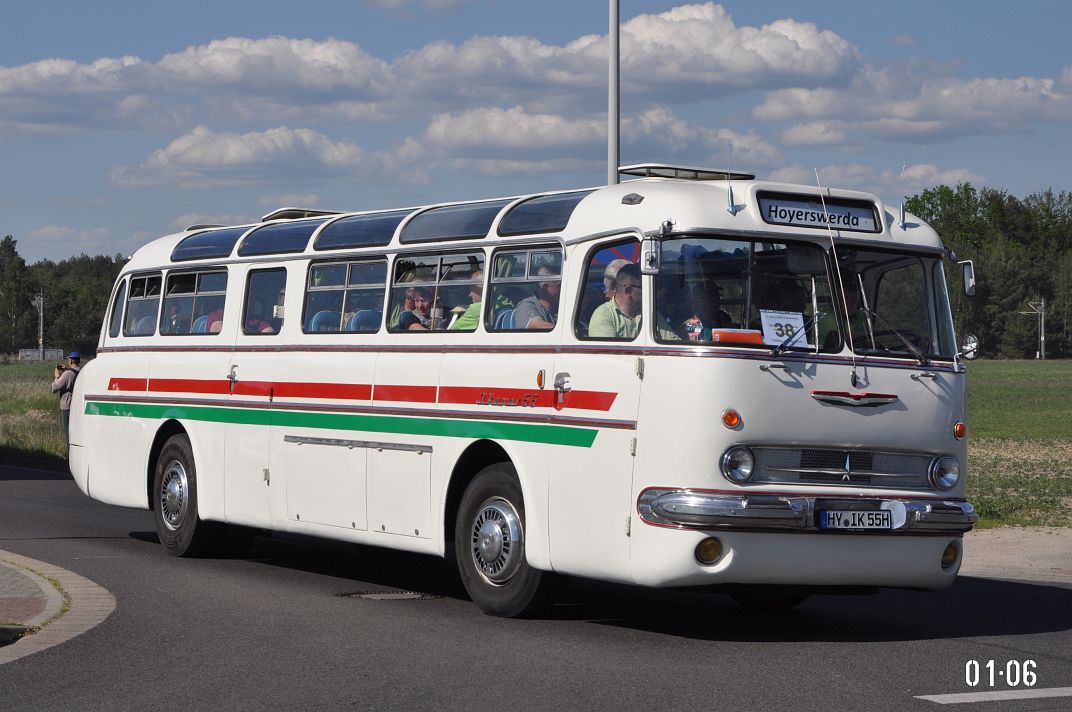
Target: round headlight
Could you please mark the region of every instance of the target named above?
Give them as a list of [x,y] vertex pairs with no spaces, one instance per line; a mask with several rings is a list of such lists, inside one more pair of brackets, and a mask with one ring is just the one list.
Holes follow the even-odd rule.
[[726,478],[735,483],[741,483],[750,479],[754,470],[754,457],[748,449],[742,446],[733,446],[722,455],[720,462],[721,471]]
[[946,490],[952,489],[958,482],[960,476],[959,463],[956,458],[950,456],[946,456],[936,459],[931,467],[931,471],[930,475],[932,483],[939,489]]

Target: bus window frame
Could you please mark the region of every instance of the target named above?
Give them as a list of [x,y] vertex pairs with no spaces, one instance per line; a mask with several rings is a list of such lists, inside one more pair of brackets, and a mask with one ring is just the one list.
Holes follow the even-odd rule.
[[[122,332],[123,337],[137,338],[157,335],[157,328],[163,299],[164,275],[163,269],[144,272],[128,274],[128,288],[125,302],[124,315],[124,324]],[[153,330],[148,333],[128,333],[125,321],[130,310],[131,295],[134,282],[139,279],[147,280],[155,277],[160,278],[160,290],[155,297],[158,303],[153,321]],[[137,301],[150,301],[151,297],[137,297]]]
[[[581,308],[584,304],[584,294],[587,287],[588,273],[592,265],[592,259],[597,252],[630,243],[635,243],[639,251],[642,241],[636,232],[627,232],[619,235],[610,235],[606,240],[598,242],[588,249],[584,257],[580,282],[576,285],[577,289],[572,321],[572,331],[574,338],[580,341],[606,343],[615,343],[624,344],[636,342],[645,332],[645,322],[644,315],[645,311],[650,311],[647,306],[654,295],[645,294],[641,304],[641,324],[636,336],[631,339],[625,338],[592,337],[588,335],[587,325],[583,337],[579,329]],[[643,288],[645,275],[641,273],[641,291],[648,292],[652,290]],[[639,262],[635,262],[638,268],[640,267]],[[608,301],[604,294],[604,302]]]
[[[482,321],[486,332],[491,333],[531,333],[544,334],[554,332],[562,320],[561,316],[562,298],[561,286],[565,281],[565,273],[566,260],[565,251],[561,242],[539,243],[528,245],[505,245],[497,247],[492,251],[488,262],[493,266],[485,271],[486,283],[484,299],[490,299],[493,285],[514,283],[527,284],[535,284],[539,281],[549,281],[533,279],[530,273],[532,254],[542,252],[557,252],[559,259],[559,272],[558,277],[560,284],[559,311],[555,326],[550,329],[528,329],[524,328],[500,329],[493,328],[496,316],[494,306],[486,310]],[[516,281],[496,282],[493,272],[496,258],[503,254],[525,254],[525,276]]]
[[[418,250],[408,250],[394,253],[389,265],[388,282],[385,306],[383,313],[383,326],[386,333],[391,334],[426,333],[431,334],[454,333],[475,333],[476,330],[455,332],[449,328],[451,321],[447,319],[447,326],[434,329],[408,329],[392,328],[389,323],[393,306],[394,290],[401,285],[415,286],[420,285],[430,286],[433,293],[432,309],[439,289],[442,285],[455,286],[474,284],[473,280],[443,281],[442,276],[442,259],[449,255],[474,256],[478,255],[483,259],[480,268],[484,273],[480,283],[482,290],[481,296],[482,302],[486,299],[488,280],[487,270],[488,258],[488,250],[481,247],[459,247],[428,251]],[[396,272],[399,261],[403,259],[419,259],[433,257],[437,260],[436,271],[436,280],[432,282],[398,283]]]
[[[194,274],[194,290],[187,295],[193,300],[193,305],[196,305],[198,297],[203,295],[209,297],[220,296],[224,298],[223,309],[226,314],[226,299],[227,293],[226,284],[230,279],[229,269],[225,266],[204,266],[196,268],[182,268],[174,270],[168,270],[164,276],[160,312],[157,326],[159,335],[168,337],[183,336],[215,336],[222,332],[211,332],[207,330],[202,333],[192,331],[195,318],[191,320],[188,332],[165,332],[162,327],[165,317],[166,302],[168,298],[167,287],[172,276]],[[200,292],[201,276],[207,274],[223,274],[225,278],[225,285],[223,291]]]
[[[371,335],[380,333],[383,326],[390,290],[390,264],[389,255],[361,255],[344,257],[335,256],[310,261],[307,266],[304,283],[301,328],[303,334],[317,334],[332,335],[355,334]],[[351,289],[367,289],[374,285],[350,285],[349,281],[352,264],[369,264],[383,261],[385,269],[385,278],[382,285],[383,291],[380,307],[380,326],[373,332],[343,330],[342,318],[345,314],[346,301],[348,293]],[[335,331],[315,331],[307,329],[308,318],[309,295],[311,291],[333,291],[342,290],[342,299],[339,329]],[[310,284],[314,268],[342,264],[345,268],[342,286],[321,287],[313,288]]]
[[[109,315],[108,329],[107,334],[110,339],[118,338],[122,335],[123,331],[125,313],[128,278],[125,276],[118,281],[118,287],[113,294],[111,300],[111,308]],[[119,320],[118,324],[115,323],[116,311],[118,306]]]
[[[278,336],[282,333],[283,327],[286,322],[285,315],[279,327],[270,332],[258,331],[250,331],[246,330],[247,316],[247,311],[249,307],[249,292],[253,275],[257,273],[270,272],[282,272],[284,276],[283,284],[284,298],[284,312],[286,305],[286,286],[290,271],[284,266],[248,269],[245,275],[244,295],[243,299],[242,316],[239,328],[239,334],[243,336],[262,337]],[[263,321],[269,317],[262,317]]]

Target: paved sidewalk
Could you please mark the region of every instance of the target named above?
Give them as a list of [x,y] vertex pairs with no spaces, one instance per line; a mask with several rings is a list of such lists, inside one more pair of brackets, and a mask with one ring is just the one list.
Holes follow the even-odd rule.
[[59,567],[6,551],[0,550],[0,652],[0,665],[64,642],[91,629],[107,618],[115,608],[115,600],[110,592],[89,580]]

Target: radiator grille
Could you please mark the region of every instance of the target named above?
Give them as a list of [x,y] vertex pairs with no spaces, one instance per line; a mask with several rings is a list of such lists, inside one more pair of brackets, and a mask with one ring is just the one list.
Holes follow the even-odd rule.
[[830,485],[914,489],[931,489],[928,472],[932,459],[931,455],[880,452],[861,450],[806,448],[781,448],[757,447],[752,449],[756,459],[756,472],[751,481],[767,483],[801,483]]

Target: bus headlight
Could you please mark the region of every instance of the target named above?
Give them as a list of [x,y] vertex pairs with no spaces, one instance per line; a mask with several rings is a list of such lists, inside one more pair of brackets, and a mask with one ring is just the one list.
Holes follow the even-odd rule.
[[949,456],[945,456],[935,460],[932,464],[930,472],[931,481],[936,488],[943,490],[950,490],[958,483],[960,475],[959,463],[956,458]]
[[720,459],[720,467],[723,475],[733,483],[742,483],[748,481],[754,472],[754,456],[748,448],[741,446],[734,446],[727,450]]

